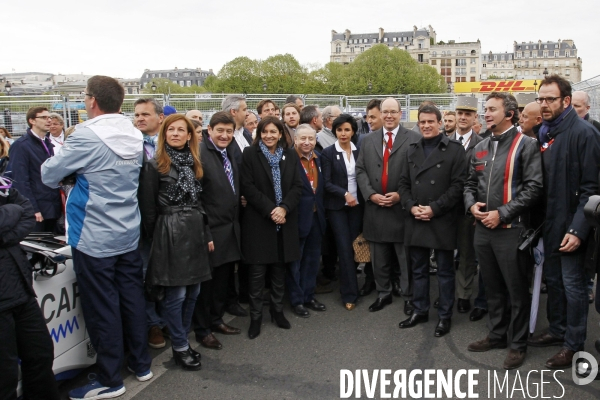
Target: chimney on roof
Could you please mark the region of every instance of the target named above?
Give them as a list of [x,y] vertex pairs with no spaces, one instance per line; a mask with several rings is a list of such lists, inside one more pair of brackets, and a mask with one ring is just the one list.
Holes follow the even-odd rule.
[[334,35],[338,33],[334,30],[331,30],[332,40],[333,40]]
[[345,41],[348,42],[349,40],[349,39],[351,32],[349,29],[346,29],[344,35],[345,33]]
[[379,43],[381,43],[384,35],[384,29],[380,27],[379,29],[378,42]]

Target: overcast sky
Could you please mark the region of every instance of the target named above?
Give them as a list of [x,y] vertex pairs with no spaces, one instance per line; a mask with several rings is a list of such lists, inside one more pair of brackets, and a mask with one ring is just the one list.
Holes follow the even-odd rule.
[[600,53],[598,49],[598,30],[597,1],[579,0],[572,3],[553,0],[531,2],[510,0],[491,2],[426,0],[416,1],[343,1],[309,0],[295,1],[240,0],[194,1],[121,0],[85,1],[63,0],[57,2],[5,0],[1,7],[3,39],[0,43],[0,73],[37,71],[35,72],[101,74],[124,78],[139,78],[145,69],[197,68],[218,70],[228,61],[241,55],[260,60],[279,53],[292,53],[302,64],[329,62],[331,29],[342,32],[347,28],[356,33],[376,32],[381,26],[387,32],[412,30],[413,25],[420,27],[433,26],[438,40],[475,41],[480,38],[483,53],[512,51],[513,41],[550,41],[573,39],[583,62],[583,80],[600,75]]

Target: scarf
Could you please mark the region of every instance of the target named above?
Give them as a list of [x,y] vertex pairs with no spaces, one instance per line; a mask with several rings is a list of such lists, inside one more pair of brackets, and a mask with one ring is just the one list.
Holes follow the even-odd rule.
[[550,137],[549,134],[550,130],[554,128],[560,124],[569,112],[573,110],[573,108],[570,104],[555,120],[549,121],[543,120],[542,125],[538,132],[538,139],[542,146],[550,141]]
[[188,146],[181,150],[177,150],[165,144],[166,151],[171,160],[171,164],[178,173],[178,179],[176,183],[168,186],[167,193],[169,200],[177,206],[193,205],[197,203],[198,197],[202,189],[199,181],[197,180],[193,168],[194,160]]
[[158,137],[158,135],[151,136],[144,134],[143,135],[143,139],[144,143],[148,143],[150,145],[154,148],[156,148]]
[[[282,200],[281,177],[279,163],[281,161],[283,153],[283,148],[278,146],[274,154],[271,154],[265,144],[260,140],[259,146],[268,163],[271,168],[273,178],[276,206],[280,205]],[[280,227],[278,224],[277,229],[279,232]]]

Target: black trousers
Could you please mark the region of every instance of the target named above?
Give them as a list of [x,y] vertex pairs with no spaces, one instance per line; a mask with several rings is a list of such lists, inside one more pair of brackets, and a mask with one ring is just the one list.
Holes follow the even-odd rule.
[[54,354],[53,343],[47,328],[44,317],[35,298],[31,297],[26,303],[0,312],[0,400],[17,399],[18,369],[18,359],[21,359],[21,367],[24,399],[55,400],[60,398],[52,369]]
[[483,226],[481,222],[477,222],[474,239],[474,246],[481,270],[487,301],[489,316],[488,324],[489,336],[492,340],[499,340],[510,339],[510,348],[523,351],[527,348],[527,340],[530,310],[530,300],[527,277],[527,267],[518,249],[520,229],[514,228],[502,229],[504,228],[489,229]]
[[231,263],[230,272],[228,281],[227,294],[226,305],[239,303],[240,302],[240,298],[246,300],[243,302],[247,302],[248,296],[248,265],[241,262],[236,263],[238,264],[237,278],[238,276],[238,285],[236,288],[235,277],[235,263]]
[[232,262],[214,268],[212,272],[212,279],[201,283],[201,287],[200,294],[197,299],[193,319],[196,336],[200,338],[207,336],[211,333],[211,326],[223,324],[223,320],[224,310],[228,295],[228,285],[231,273],[236,263]]
[[249,266],[249,285],[250,307],[250,312],[252,320],[258,320],[262,318],[263,301],[262,292],[265,286],[265,281],[267,274],[267,268],[270,272],[271,292],[271,308],[275,311],[280,313],[283,309],[284,285],[286,263],[275,263],[273,264],[255,264]]

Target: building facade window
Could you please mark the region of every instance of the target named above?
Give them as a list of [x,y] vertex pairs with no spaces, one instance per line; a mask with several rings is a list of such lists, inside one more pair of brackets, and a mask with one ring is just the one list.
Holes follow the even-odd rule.
[[337,43],[335,52],[339,54],[340,52],[341,54],[341,46],[342,45],[338,44]]

